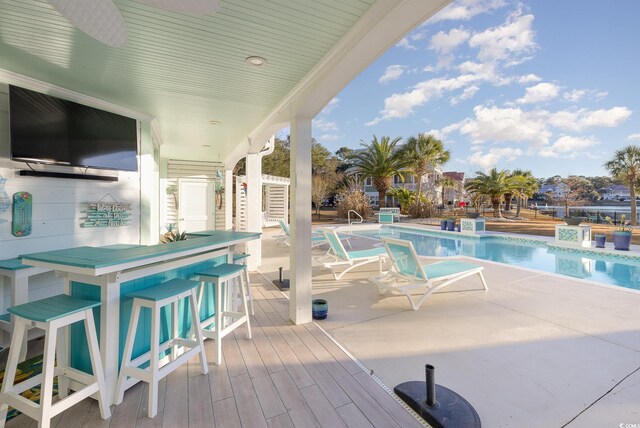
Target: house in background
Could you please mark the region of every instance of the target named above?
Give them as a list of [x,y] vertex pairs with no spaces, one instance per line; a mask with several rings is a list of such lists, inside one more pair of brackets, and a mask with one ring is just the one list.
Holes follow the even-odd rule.
[[539,188],[538,193],[544,195],[548,195],[552,198],[561,198],[565,196],[570,191],[570,187],[564,183],[560,182],[556,184],[547,184],[543,185]]
[[603,200],[607,200],[630,201],[630,191],[627,186],[616,184],[618,185],[613,185],[599,189],[598,192],[602,197]]
[[[441,189],[438,184],[442,174],[441,167],[437,166],[422,177],[422,185],[421,189],[422,193],[430,196],[435,201],[441,201]],[[413,192],[417,191],[418,187],[418,179],[413,175],[407,175],[404,180],[398,175],[394,175],[393,180],[393,188],[405,188]],[[379,206],[379,195],[377,190],[374,185],[371,177],[365,177],[363,184],[364,191],[373,206]],[[393,196],[386,195],[386,206],[390,207],[394,207],[399,204]]]
[[442,203],[447,204],[451,201],[454,205],[461,201],[466,200],[466,194],[464,188],[464,172],[447,171],[442,173],[443,178],[449,178],[453,181],[454,187],[444,187],[444,193],[442,196]]

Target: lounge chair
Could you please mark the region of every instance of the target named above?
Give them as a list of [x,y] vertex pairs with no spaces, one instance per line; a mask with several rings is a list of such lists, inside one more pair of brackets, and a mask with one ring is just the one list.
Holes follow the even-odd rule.
[[[282,229],[280,234],[275,236],[278,241],[284,245],[290,246],[290,229],[288,224],[282,219],[278,219],[278,223]],[[326,239],[322,233],[313,232],[311,237],[312,243],[311,247],[314,248],[323,244],[327,243]]]
[[393,264],[392,270],[371,279],[376,284],[381,294],[389,293],[407,296],[413,310],[418,310],[427,298],[435,291],[471,275],[478,275],[485,290],[489,290],[482,273],[483,267],[474,264],[453,260],[442,261],[429,264],[421,263],[411,241],[392,238],[382,238],[386,250]]
[[[324,228],[322,231],[330,247],[329,253],[322,257],[314,259],[326,268],[330,269],[335,279],[338,280],[345,274],[356,267],[369,263],[374,262],[379,262],[379,270],[382,274],[382,266],[387,257],[386,250],[381,247],[364,250],[348,251],[345,248],[337,233],[334,229]],[[338,270],[343,267],[347,268],[340,272]]]

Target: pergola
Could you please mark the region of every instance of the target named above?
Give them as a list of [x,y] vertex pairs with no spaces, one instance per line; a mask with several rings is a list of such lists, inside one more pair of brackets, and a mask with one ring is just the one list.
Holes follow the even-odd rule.
[[[311,321],[311,148],[312,118],[359,73],[412,29],[448,4],[451,0],[286,0],[272,1],[250,0],[223,0],[220,12],[202,16],[174,13],[132,0],[116,0],[115,4],[123,17],[128,31],[128,41],[122,49],[106,46],[75,28],[45,1],[21,0],[0,0],[0,81],[40,91],[136,118],[141,122],[141,156],[146,156],[141,165],[141,205],[147,216],[140,221],[149,238],[157,235],[159,210],[157,196],[162,171],[146,158],[158,146],[161,159],[210,161],[223,163],[225,185],[230,187],[233,167],[239,159],[247,157],[247,229],[260,231],[262,209],[256,202],[261,191],[260,152],[273,134],[288,124],[291,131],[291,284],[290,317],[296,324]],[[226,227],[231,228],[232,192],[225,192]],[[259,258],[250,261],[250,267],[259,265],[260,243],[256,242],[247,250]],[[264,58],[267,64],[256,68],[247,59],[256,56]]]

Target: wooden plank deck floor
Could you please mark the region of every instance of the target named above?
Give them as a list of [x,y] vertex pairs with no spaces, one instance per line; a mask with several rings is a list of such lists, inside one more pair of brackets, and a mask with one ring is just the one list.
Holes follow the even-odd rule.
[[[216,366],[209,362],[209,375],[200,375],[196,358],[172,373],[160,383],[158,415],[152,419],[147,418],[147,386],[142,381],[127,391],[121,405],[112,407],[112,417],[105,421],[101,420],[96,402],[88,398],[52,420],[52,427],[70,428],[81,427],[194,427],[243,428],[264,427],[274,428],[307,427],[335,428],[340,427],[419,427],[423,426],[314,324],[295,326],[288,322],[288,301],[259,275],[251,275],[255,306],[255,316],[251,318],[253,340],[247,340],[244,327],[239,328],[223,339],[223,364]],[[6,423],[7,427],[36,427],[35,423],[23,414]],[[208,359],[213,362],[214,342],[208,339],[205,343]]]

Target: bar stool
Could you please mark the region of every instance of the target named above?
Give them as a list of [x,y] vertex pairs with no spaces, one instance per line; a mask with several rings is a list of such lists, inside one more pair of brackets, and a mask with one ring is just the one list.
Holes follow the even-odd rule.
[[[109,406],[105,403],[105,381],[93,316],[93,308],[99,306],[100,302],[79,299],[66,295],[59,295],[9,308],[9,312],[14,315],[15,323],[5,375],[0,396],[0,427],[4,427],[8,406],[11,406],[38,422],[38,426],[45,428],[50,427],[50,419],[96,392],[102,419],[111,417]],[[42,373],[15,385],[14,384],[23,336],[33,327],[39,328],[45,331],[45,338]],[[65,327],[83,320],[84,324],[93,374],[88,374],[68,366],[68,351],[65,339]],[[40,403],[37,404],[19,394],[39,384],[41,385]],[[54,376],[58,376],[60,401],[52,404]],[[68,396],[69,380],[73,380],[85,386]],[[58,364],[55,368],[56,350]]]
[[[255,315],[254,311],[254,307],[252,294],[249,276],[248,269],[244,269],[244,277],[246,288],[246,298],[249,303],[251,315]],[[251,255],[247,253],[233,253],[233,260],[234,264],[241,264],[246,266],[246,261]]]
[[[199,303],[201,303],[204,286],[207,283],[211,283],[215,291],[215,315],[202,321],[201,320],[202,330],[205,337],[214,339],[216,343],[215,362],[216,365],[220,364],[222,355],[221,342],[222,338],[231,332],[237,327],[245,323],[247,328],[247,338],[252,339],[247,302],[247,297],[245,293],[245,286],[240,284],[241,299],[243,308],[243,312],[236,312],[227,310],[226,303],[228,300],[230,287],[228,285],[229,281],[236,280],[244,281],[245,278],[246,266],[242,265],[225,263],[208,270],[196,273],[201,283],[199,294]],[[214,329],[207,329],[210,325],[214,325]],[[232,320],[230,324],[225,323],[228,320]]]
[[[140,380],[149,383],[148,404],[148,418],[154,418],[157,413],[158,389],[158,382],[181,365],[187,362],[195,354],[199,355],[201,370],[202,374],[207,374],[208,370],[196,301],[195,289],[199,284],[195,281],[180,279],[173,279],[153,287],[129,293],[127,297],[133,298],[133,307],[126,340],[121,368],[116,388],[116,396],[115,405],[122,402],[125,390]],[[140,313],[143,306],[152,310],[151,325],[150,350],[131,361]],[[178,302],[188,297],[196,340],[192,340],[179,337],[178,328]],[[161,344],[160,339],[161,308],[171,304],[172,310],[172,321],[171,338]],[[169,361],[160,368],[159,354],[171,349]],[[190,349],[178,355],[175,347],[179,346]],[[138,367],[148,361],[150,367],[143,369]]]

